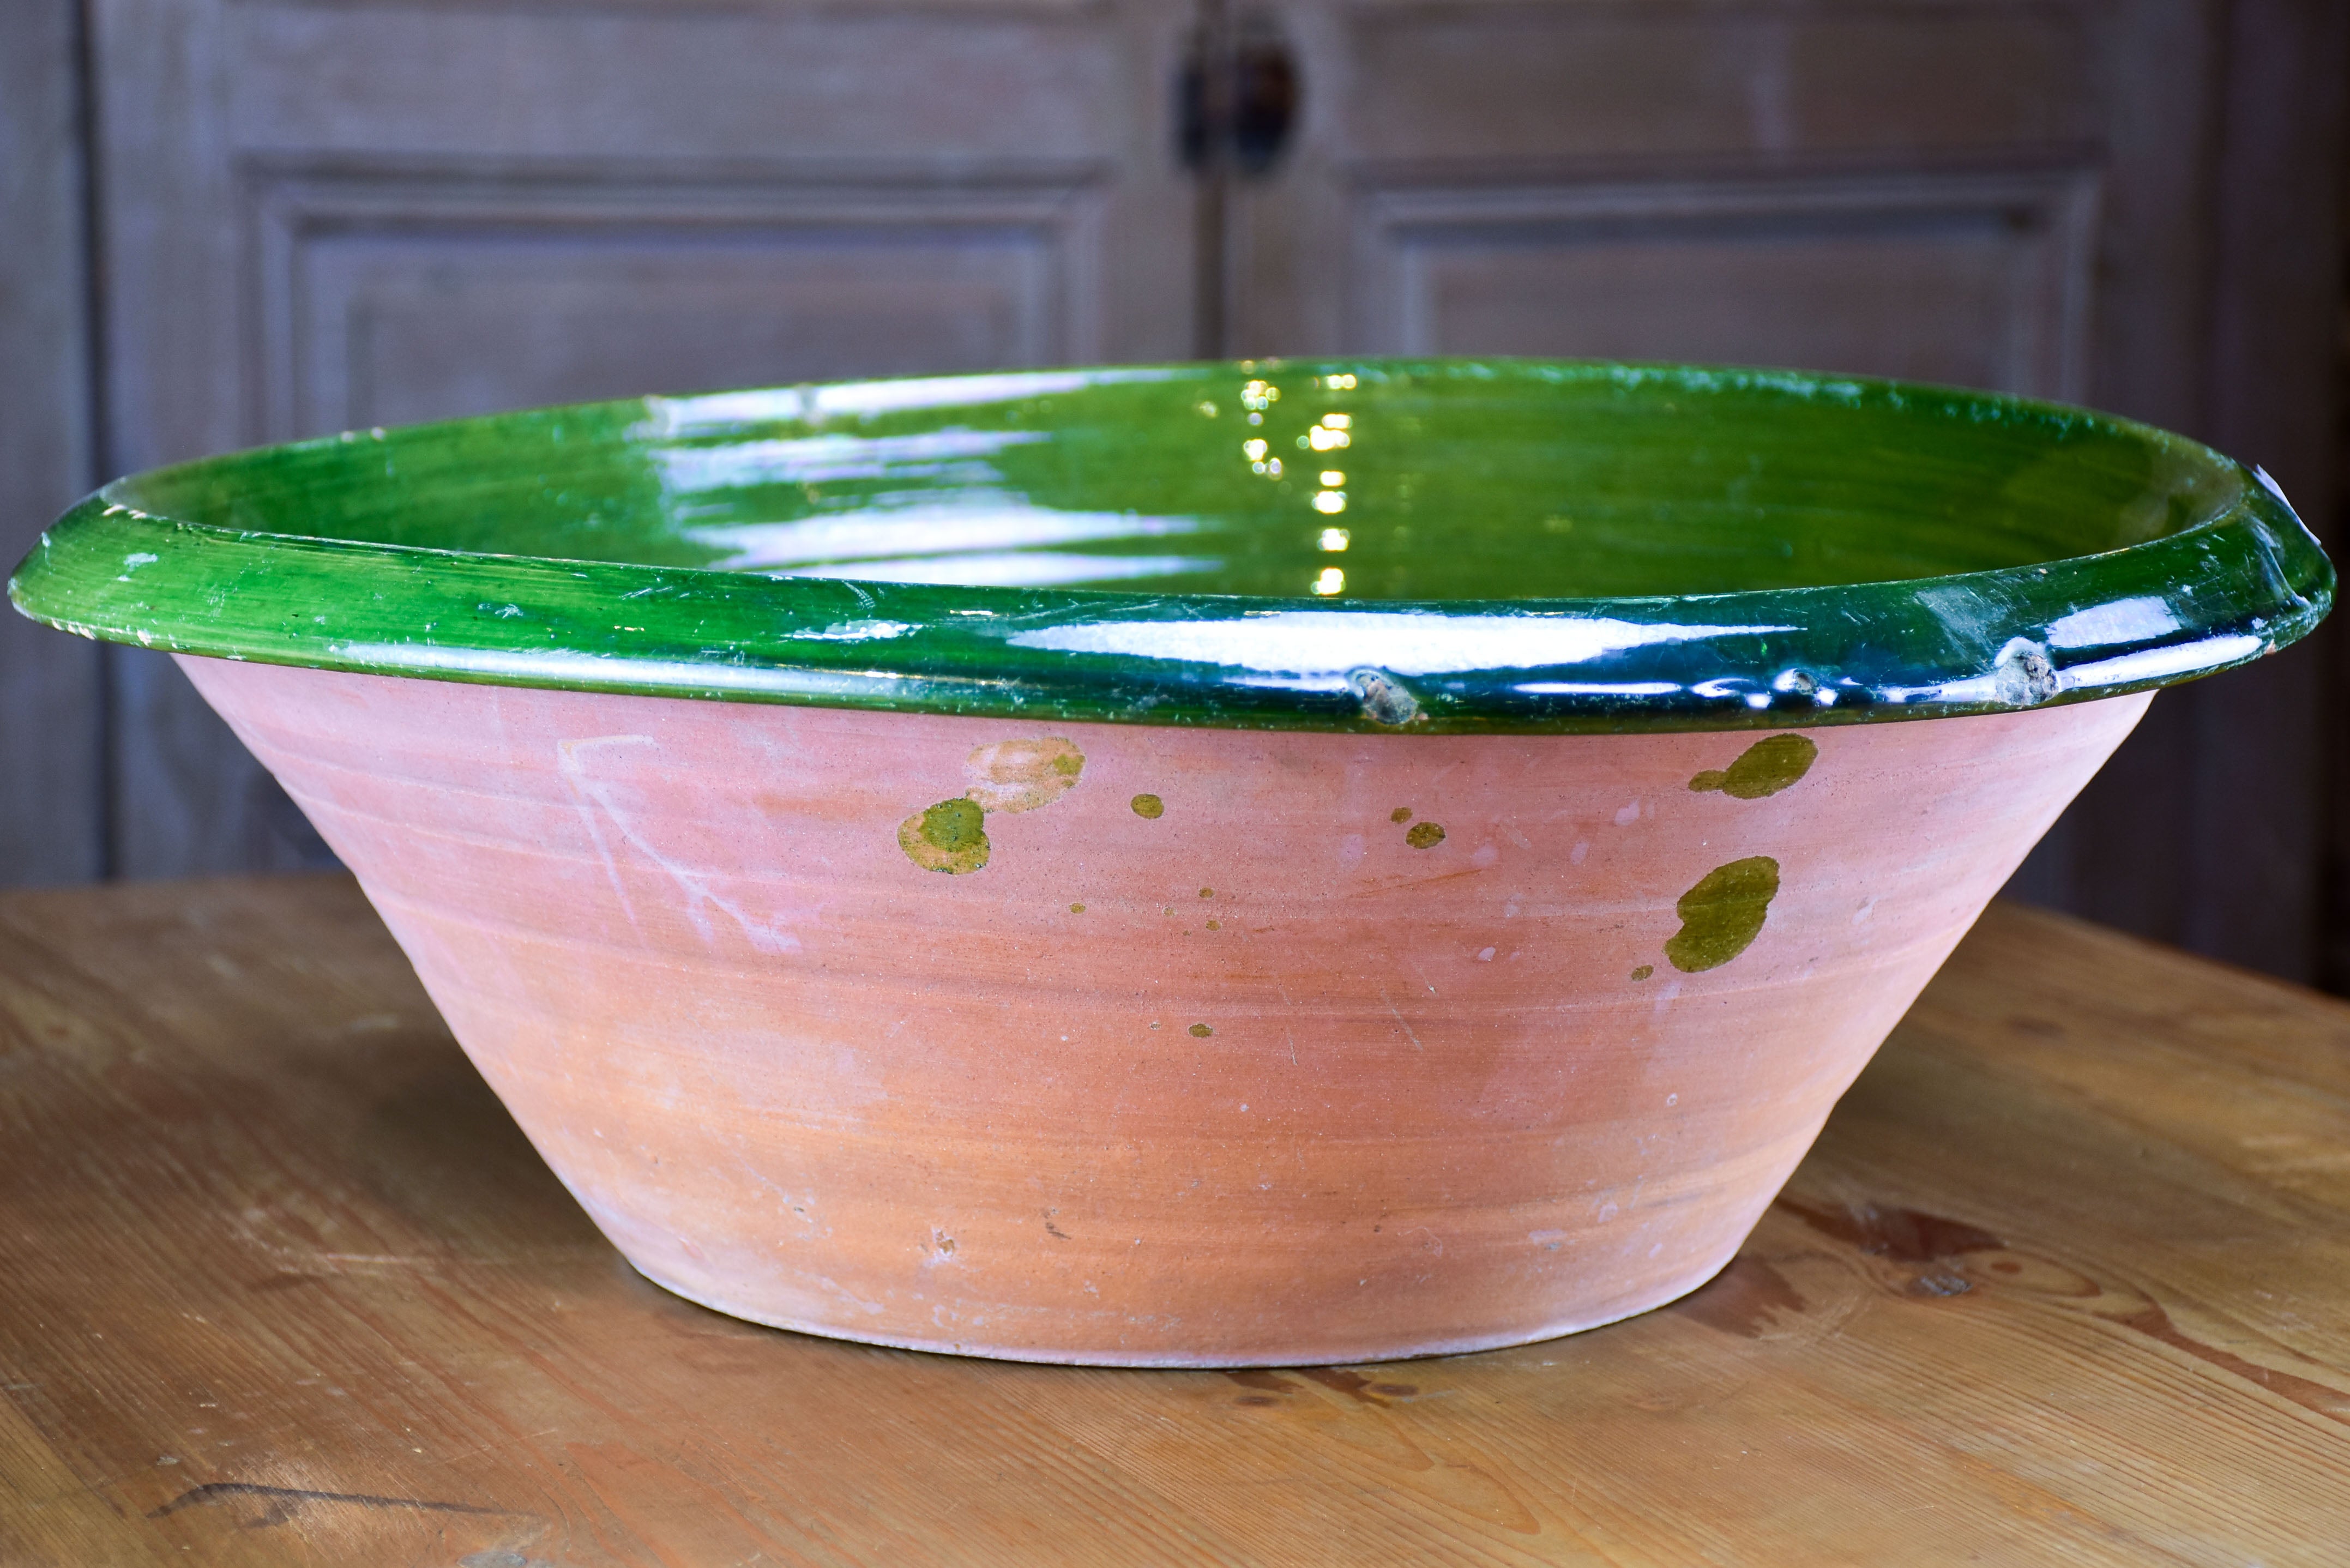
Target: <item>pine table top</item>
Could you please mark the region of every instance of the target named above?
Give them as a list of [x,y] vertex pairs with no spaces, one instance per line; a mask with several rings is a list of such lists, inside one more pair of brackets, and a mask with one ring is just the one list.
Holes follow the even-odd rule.
[[1676,1306],[1586,1334],[1498,1353],[1360,1367],[1219,1373],[1055,1369],[868,1348],[757,1328],[685,1303],[633,1275],[554,1179],[455,1046],[380,925],[347,878],[305,877],[0,896],[0,1563],[650,1564],[1736,1563],[2350,1563],[2350,1006],[2023,907],[1995,906],[1887,1044],[1730,1271]]

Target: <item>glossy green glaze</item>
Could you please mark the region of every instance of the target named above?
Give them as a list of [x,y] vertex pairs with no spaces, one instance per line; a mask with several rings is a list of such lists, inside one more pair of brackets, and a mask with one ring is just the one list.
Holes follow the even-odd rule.
[[1024,373],[640,400],[374,431],[211,459],[120,480],[66,515],[18,569],[9,593],[25,613],[80,634],[227,658],[446,679],[729,699],[1155,723],[1442,731],[1729,728],[1989,711],[2144,690],[2240,663],[2303,637],[2330,607],[2334,572],[2279,493],[2252,471],[2182,438],[2081,410],[1973,392],[1807,374],[1542,361],[1273,362]]

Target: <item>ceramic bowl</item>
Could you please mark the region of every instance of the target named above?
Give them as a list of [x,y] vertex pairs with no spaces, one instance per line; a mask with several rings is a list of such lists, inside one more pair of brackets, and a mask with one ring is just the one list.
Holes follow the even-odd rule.
[[2330,603],[2331,568],[2264,477],[2187,441],[2095,414],[1973,393],[1794,374],[1531,362],[1268,363],[889,381],[614,403],[335,438],[161,470],[109,485],[49,533],[10,585],[24,611],[71,631],[170,649],[359,878],[471,1056],[568,1189],[638,1270],[680,1294],[759,1323],[894,1345],[1066,1363],[1208,1366],[1371,1360],[1507,1345],[1606,1324],[1689,1292],[1728,1261],[1869,1055],[2019,860],[2165,685],[2252,659],[2303,636]]

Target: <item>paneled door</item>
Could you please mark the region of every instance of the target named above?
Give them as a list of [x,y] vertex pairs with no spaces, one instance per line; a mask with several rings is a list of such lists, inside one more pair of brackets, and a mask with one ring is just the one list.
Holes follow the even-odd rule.
[[[1295,67],[1299,119],[1290,144],[1257,179],[1235,178],[1223,204],[1231,350],[1264,355],[1336,351],[1584,356],[1808,367],[1961,384],[2082,402],[2216,439],[2209,312],[2226,241],[2211,189],[2226,177],[2216,50],[2230,8],[2179,0],[1299,0],[1260,8],[1234,0],[1234,34],[1279,37]],[[2168,694],[2021,873],[2012,891],[2261,966],[2306,973],[2320,861],[2314,794],[2317,659],[2314,648],[2228,680]],[[2279,447],[2240,453],[2279,466]]]
[[[629,0],[96,0],[95,31],[107,239],[111,464],[118,471],[259,441],[563,400],[881,374],[1185,356],[1193,341],[1191,189],[1173,151],[1171,92],[1185,19],[1146,0],[870,0],[856,5]],[[115,865],[130,876],[297,866],[327,856],[296,811],[164,659],[115,651]]]

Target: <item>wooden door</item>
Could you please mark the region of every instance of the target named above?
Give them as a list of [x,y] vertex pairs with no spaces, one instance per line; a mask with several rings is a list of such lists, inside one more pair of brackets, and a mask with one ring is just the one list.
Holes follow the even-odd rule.
[[[2338,123],[2341,8],[2205,5],[2192,1],[1729,0],[1285,0],[1253,25],[1284,31],[1299,68],[1302,117],[1295,143],[1262,179],[1235,182],[1228,201],[1233,351],[1564,355],[1804,366],[1979,386],[2094,405],[2220,441],[2286,476],[2314,524],[2331,510],[2329,452],[2295,424],[2326,405],[2322,337],[2270,345],[2254,374],[2212,332],[2214,301],[2259,323],[2293,307],[2275,287],[2322,313],[2330,243],[2308,222],[2263,244],[2231,229],[2219,192],[2232,180],[2323,183]],[[2321,862],[2318,807],[2319,644],[2227,680],[2169,693],[2024,868],[2012,891],[2287,974],[2310,972]],[[2263,55],[2226,116],[2223,37],[2231,25]],[[2247,398],[2289,411],[2282,420],[2228,420]]]
[[[113,469],[321,432],[571,400],[900,372],[1181,357],[1191,340],[1189,191],[1172,151],[1168,93],[1183,19],[1139,0],[881,0],[854,6],[515,0],[97,0],[95,42],[102,123]],[[165,660],[115,649],[115,862],[127,875],[173,875],[297,865],[327,858],[301,816]]]

